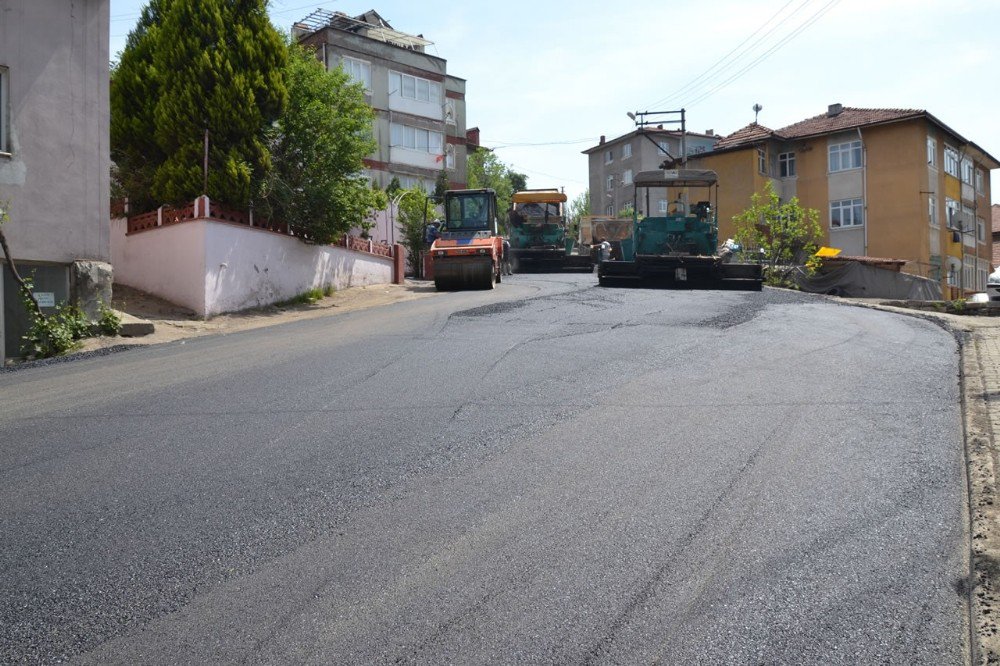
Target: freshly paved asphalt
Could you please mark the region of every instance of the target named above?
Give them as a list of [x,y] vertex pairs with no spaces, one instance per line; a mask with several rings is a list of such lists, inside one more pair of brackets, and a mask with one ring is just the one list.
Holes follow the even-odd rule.
[[962,443],[956,342],[944,330],[921,320],[768,289],[761,294],[602,289],[592,276],[514,276],[493,292],[458,293],[228,336],[201,339],[0,375],[0,663],[52,662],[71,657],[83,663],[649,663],[964,663],[968,644],[962,581],[967,571]]

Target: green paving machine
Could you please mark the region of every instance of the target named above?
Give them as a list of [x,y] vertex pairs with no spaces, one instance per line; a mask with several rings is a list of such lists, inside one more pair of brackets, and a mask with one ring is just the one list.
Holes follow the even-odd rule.
[[591,272],[593,265],[590,255],[574,253],[574,238],[568,233],[565,212],[566,195],[558,190],[554,189],[527,190],[516,192],[513,196],[508,218],[509,224],[510,259],[514,272]]
[[[621,241],[620,259],[601,261],[598,268],[599,284],[603,286],[660,286],[688,288],[729,289],[760,291],[763,280],[761,264],[732,263],[732,253],[719,254],[718,249],[718,227],[716,210],[718,198],[718,178],[714,171],[699,169],[661,169],[639,173],[635,176],[634,223],[631,237]],[[645,216],[639,217],[638,210],[648,211]],[[655,206],[657,215],[648,214]],[[692,196],[697,203],[688,203]]]

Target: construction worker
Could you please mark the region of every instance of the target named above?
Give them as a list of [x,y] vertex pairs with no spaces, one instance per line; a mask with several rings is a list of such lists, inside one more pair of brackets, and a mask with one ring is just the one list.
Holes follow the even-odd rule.
[[598,261],[606,261],[610,260],[611,249],[611,245],[604,236],[600,239]]

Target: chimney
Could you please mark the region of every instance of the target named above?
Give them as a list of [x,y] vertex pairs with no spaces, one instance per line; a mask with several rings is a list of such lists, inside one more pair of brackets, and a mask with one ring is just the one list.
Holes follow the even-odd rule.
[[600,135],[599,145],[603,145],[606,141],[606,139],[605,135]]
[[466,141],[468,146],[474,149],[479,147],[480,143],[480,129],[477,127],[473,127],[466,130]]
[[708,136],[714,136],[714,129],[707,129],[704,133]]
[[828,106],[827,117],[835,117],[840,114],[843,110],[843,106],[839,103],[835,103]]

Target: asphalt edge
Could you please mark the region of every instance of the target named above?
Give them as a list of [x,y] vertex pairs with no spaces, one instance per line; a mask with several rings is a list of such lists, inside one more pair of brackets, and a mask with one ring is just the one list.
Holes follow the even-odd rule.
[[989,408],[992,392],[987,380],[987,372],[984,362],[984,338],[977,330],[960,336],[964,344],[960,344],[962,359],[961,383],[968,491],[970,537],[969,541],[970,575],[968,589],[970,613],[970,644],[972,664],[1000,664],[1000,637],[995,609],[1000,609],[1000,525],[997,521],[997,473],[999,469],[993,424]]
[[[986,369],[982,359],[984,338],[981,330],[960,327],[954,320],[929,312],[867,302],[851,301],[846,304],[918,318],[937,325],[950,333],[956,341],[960,357],[958,374],[964,450],[966,497],[967,577],[955,586],[965,603],[968,647],[964,651],[967,662],[976,666],[1000,666],[1000,629],[994,608],[1000,613],[1000,521],[998,515],[997,471],[1000,467],[990,411],[992,395],[987,386]],[[995,388],[1000,392],[1000,381]]]

